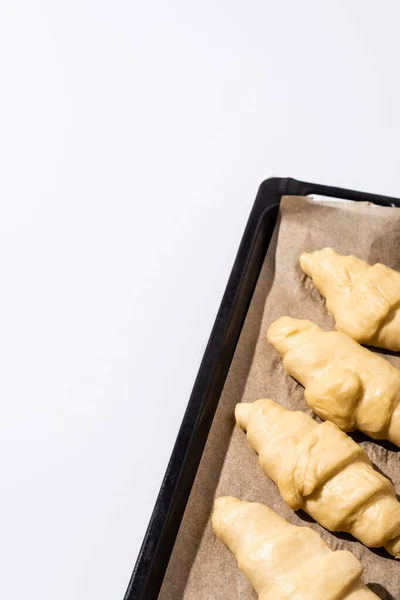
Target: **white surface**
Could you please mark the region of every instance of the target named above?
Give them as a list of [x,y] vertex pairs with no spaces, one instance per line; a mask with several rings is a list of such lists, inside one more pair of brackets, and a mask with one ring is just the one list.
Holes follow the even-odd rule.
[[0,7],[0,403],[0,530],[0,597],[15,600],[25,597],[47,600],[109,600],[123,597],[248,215],[260,182],[273,174],[400,196],[399,40],[397,2],[348,1],[334,2],[223,1],[39,0],[2,0]]

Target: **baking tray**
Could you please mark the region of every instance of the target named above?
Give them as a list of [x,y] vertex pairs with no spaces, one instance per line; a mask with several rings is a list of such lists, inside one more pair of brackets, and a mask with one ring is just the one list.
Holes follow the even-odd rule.
[[290,178],[271,178],[261,184],[252,209],[204,355],[182,423],[129,585],[124,600],[155,600],[158,596],[205,445],[253,293],[274,229],[282,196],[303,196],[315,194],[337,199],[370,202],[383,206],[400,206],[400,199],[298,181]]

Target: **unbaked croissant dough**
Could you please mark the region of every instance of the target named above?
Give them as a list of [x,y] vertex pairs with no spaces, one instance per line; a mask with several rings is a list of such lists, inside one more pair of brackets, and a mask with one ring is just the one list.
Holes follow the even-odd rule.
[[316,531],[308,527],[298,527],[289,523],[267,506],[253,502],[243,502],[233,497],[221,497],[215,500],[212,524],[217,537],[230,549],[237,559],[239,567],[248,578],[259,596],[259,600],[372,600],[378,597],[359,580],[363,571],[363,567],[353,554],[347,551],[332,552]]
[[305,398],[310,407],[322,418],[333,422],[345,432],[356,428],[376,439],[388,439],[400,447],[400,371],[385,360],[362,346],[341,332],[324,332],[312,322],[288,317],[281,317],[270,326],[267,333],[267,339],[283,357],[283,364],[288,373],[305,387]]
[[373,468],[365,451],[335,425],[328,421],[318,425],[307,413],[289,411],[271,400],[266,399],[250,403],[241,403],[236,406],[235,415],[238,425],[246,431],[249,444],[259,455],[260,464],[265,473],[276,483],[285,502],[294,510],[302,508],[324,527],[331,531],[347,531],[368,547],[384,546],[393,556],[400,557],[400,506],[392,483]]
[[303,271],[311,278],[322,295],[326,297],[327,307],[334,317],[336,322],[336,329],[345,333],[359,342],[397,351],[400,350],[400,273],[382,264],[378,263],[372,266],[355,256],[344,256],[337,253],[330,247],[311,253],[303,253],[300,257],[300,265]]

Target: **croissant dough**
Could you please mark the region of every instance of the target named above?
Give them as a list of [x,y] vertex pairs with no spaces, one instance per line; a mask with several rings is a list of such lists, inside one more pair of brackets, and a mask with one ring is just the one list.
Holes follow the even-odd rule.
[[388,439],[400,447],[400,371],[385,360],[363,347],[341,332],[324,332],[311,321],[296,319],[289,317],[281,317],[270,326],[267,333],[267,339],[283,357],[283,365],[287,372],[305,387],[305,398],[310,407],[322,418],[333,422],[345,432],[357,428],[375,439]]
[[400,506],[392,483],[373,468],[365,451],[335,425],[329,421],[319,424],[308,415],[300,411],[289,411],[268,398],[251,403],[241,403],[236,406],[235,417],[239,426],[246,431],[249,444],[259,455],[260,464],[265,473],[276,483],[285,502],[294,510],[302,508],[324,527],[331,531],[347,531],[368,547],[384,546],[393,556],[400,557]]
[[359,342],[385,348],[396,351],[400,350],[400,273],[382,264],[378,263],[372,266],[355,256],[342,256],[329,247],[312,253],[303,253],[300,257],[300,265],[305,274],[311,278],[322,295],[326,297],[327,307],[334,317],[336,322],[336,329],[345,333]]
[[332,552],[316,531],[306,527],[297,527],[289,523],[267,506],[253,502],[243,502],[233,497],[221,497],[215,500],[212,524],[217,537],[230,549],[237,559],[239,567],[249,579],[261,600],[372,600],[378,597],[359,580],[363,571],[363,567],[353,554],[347,551]]

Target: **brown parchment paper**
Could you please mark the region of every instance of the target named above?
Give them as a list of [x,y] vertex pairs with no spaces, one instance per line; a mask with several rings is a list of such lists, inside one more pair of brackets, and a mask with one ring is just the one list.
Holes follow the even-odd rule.
[[[236,561],[228,550],[214,535],[209,521],[215,496],[232,495],[243,500],[264,502],[293,524],[309,526],[318,531],[333,549],[349,549],[359,558],[365,567],[364,580],[380,598],[400,600],[400,564],[382,550],[370,550],[346,534],[330,534],[301,511],[295,513],[285,505],[276,487],[260,469],[257,456],[248,446],[245,435],[234,423],[234,407],[237,402],[247,402],[268,396],[289,409],[301,409],[312,415],[304,400],[303,388],[284,372],[281,359],[266,340],[267,327],[281,315],[310,319],[326,330],[334,329],[334,321],[326,310],[325,303],[312,283],[301,271],[298,263],[299,253],[331,246],[342,254],[354,254],[371,263],[381,262],[395,269],[400,269],[400,209],[380,207],[365,203],[314,202],[309,198],[284,197],[276,227],[257,285],[209,436],[198,472],[159,596],[159,600],[255,600],[257,596],[246,578],[237,567]],[[385,442],[373,442],[358,432],[352,435],[364,448],[377,468],[391,479],[400,494],[400,454],[395,447]],[[399,368],[400,358],[392,353],[378,352]]]

